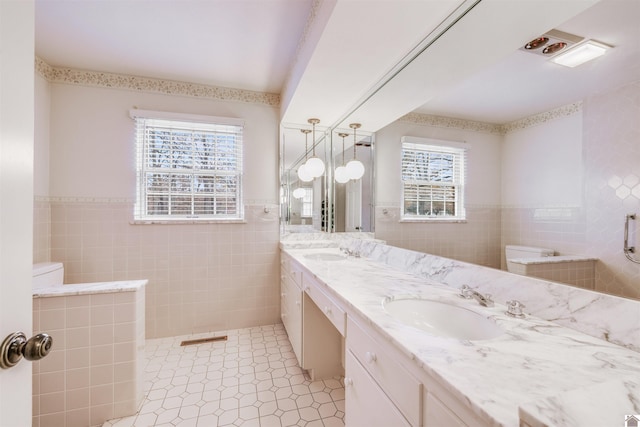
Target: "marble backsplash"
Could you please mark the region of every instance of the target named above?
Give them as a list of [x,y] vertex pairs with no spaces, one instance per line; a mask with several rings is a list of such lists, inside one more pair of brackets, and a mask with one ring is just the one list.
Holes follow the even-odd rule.
[[544,280],[516,275],[508,272],[382,244],[373,240],[350,239],[348,249],[359,252],[360,256],[384,263],[393,267],[452,287],[459,288],[466,284],[482,293],[489,293],[496,302],[503,304],[510,300],[517,300],[525,305],[525,313],[541,318],[627,348],[640,352],[640,301],[613,296]]
[[372,241],[383,244],[386,242],[374,238],[374,233],[364,232],[345,232],[337,233],[314,232],[310,233],[286,233],[280,236],[280,247],[289,249],[300,248],[319,248],[346,247],[350,241],[355,239]]

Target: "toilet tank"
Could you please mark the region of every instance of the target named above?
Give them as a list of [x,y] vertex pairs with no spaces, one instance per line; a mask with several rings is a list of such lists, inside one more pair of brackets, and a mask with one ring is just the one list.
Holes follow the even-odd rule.
[[64,272],[63,264],[58,262],[48,262],[46,263],[38,263],[33,265],[33,272],[32,287],[33,289],[46,288],[56,286],[60,286],[63,284]]
[[554,250],[545,248],[522,246],[510,245],[506,245],[505,250],[505,255],[507,260],[512,259],[521,258],[525,258],[548,257],[554,255]]

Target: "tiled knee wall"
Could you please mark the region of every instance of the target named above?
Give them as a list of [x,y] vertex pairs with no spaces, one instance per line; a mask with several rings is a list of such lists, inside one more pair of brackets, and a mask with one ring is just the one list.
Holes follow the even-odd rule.
[[42,360],[33,364],[33,427],[76,427],[101,426],[106,420],[134,414],[143,396],[143,371],[145,338],[144,325],[145,288],[135,291],[53,297],[33,298],[33,316],[34,334],[41,332],[50,334],[54,341],[51,353]]
[[595,290],[595,261],[589,260],[587,261],[577,261],[529,264],[512,264],[512,272],[518,274],[539,278],[580,287],[586,289]]

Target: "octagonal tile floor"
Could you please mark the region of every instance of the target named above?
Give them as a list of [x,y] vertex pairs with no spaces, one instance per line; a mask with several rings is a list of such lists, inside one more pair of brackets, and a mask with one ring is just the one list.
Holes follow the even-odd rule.
[[[145,385],[144,398],[136,415],[108,421],[102,427],[191,426],[197,427],[232,426],[280,427],[288,426],[325,427],[344,426],[344,378],[311,381],[299,366],[283,325],[272,325],[231,331],[147,340],[145,348]],[[180,347],[181,341],[214,336],[227,335],[228,340]]]

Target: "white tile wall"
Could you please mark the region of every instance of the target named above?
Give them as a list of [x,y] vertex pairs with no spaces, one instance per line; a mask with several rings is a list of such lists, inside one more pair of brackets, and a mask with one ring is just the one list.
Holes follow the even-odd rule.
[[376,210],[375,237],[385,241],[389,244],[411,250],[423,252],[494,268],[500,268],[500,255],[501,251],[500,242],[501,212],[500,207],[467,207],[467,219],[466,223],[400,222],[400,208],[378,206]]
[[[640,213],[640,144],[638,138],[640,134],[640,81],[610,92],[594,96],[586,100],[584,106],[584,152],[586,177],[585,184],[586,213],[587,219],[586,237],[588,254],[600,259],[596,267],[596,290],[623,296],[640,299],[640,264],[635,264],[626,259],[622,251],[623,247],[624,216],[629,213]],[[631,223],[631,244],[640,247],[640,220]]]
[[117,202],[51,202],[51,260],[63,262],[65,267],[65,283],[147,279],[146,333],[148,337],[160,337],[275,323],[279,318],[279,298],[278,251],[279,233],[277,216],[263,212],[264,206],[248,206],[246,210],[247,224],[131,225],[132,204]]

